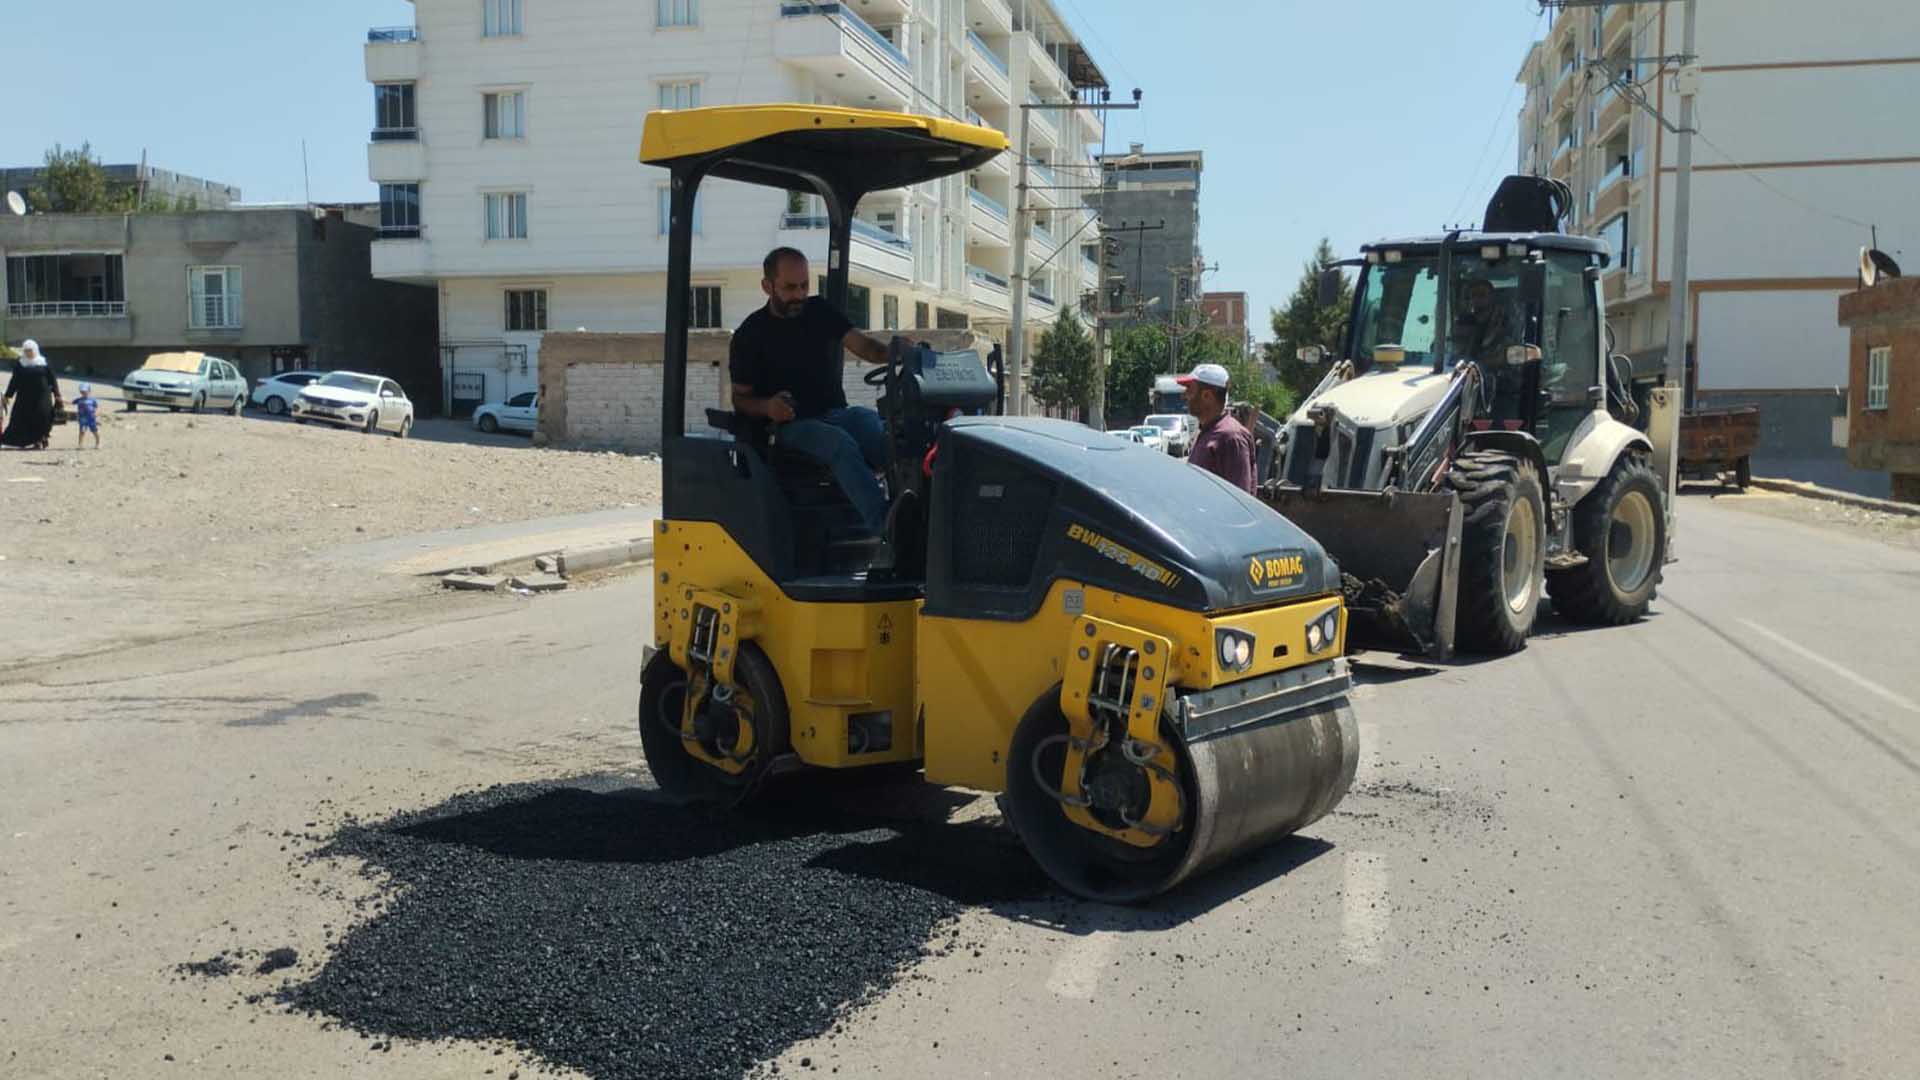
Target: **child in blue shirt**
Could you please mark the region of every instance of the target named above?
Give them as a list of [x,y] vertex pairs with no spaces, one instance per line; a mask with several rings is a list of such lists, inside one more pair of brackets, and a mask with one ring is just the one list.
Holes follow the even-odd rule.
[[78,387],[79,395],[73,402],[77,424],[76,429],[77,436],[76,449],[83,448],[85,436],[89,431],[93,434],[96,450],[100,449],[100,438],[98,422],[98,401],[92,396],[90,384],[83,383]]

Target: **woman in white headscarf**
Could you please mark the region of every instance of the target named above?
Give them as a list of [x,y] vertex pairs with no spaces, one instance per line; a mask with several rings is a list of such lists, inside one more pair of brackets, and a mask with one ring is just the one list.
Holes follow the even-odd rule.
[[59,399],[58,382],[35,341],[29,339],[22,344],[21,354],[0,405],[6,418],[4,432],[0,432],[0,444],[9,447],[43,449],[48,447],[55,406]]

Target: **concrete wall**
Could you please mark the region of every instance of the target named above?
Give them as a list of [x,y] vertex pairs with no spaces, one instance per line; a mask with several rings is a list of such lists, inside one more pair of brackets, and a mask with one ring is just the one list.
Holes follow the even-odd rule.
[[422,417],[443,412],[435,291],[431,288],[374,279],[369,270],[374,229],[331,216],[299,232],[299,342],[307,347],[315,366],[348,368],[391,376],[402,384]]
[[[657,333],[594,333],[560,332],[545,334],[541,345],[539,433],[549,443],[606,447],[658,453],[661,444],[664,335]],[[686,431],[708,431],[705,408],[730,408],[731,382],[726,373],[732,332],[718,331],[690,335],[686,393]],[[879,390],[864,383],[868,364],[850,357],[843,368],[843,386],[849,404],[873,406]],[[912,336],[944,350],[975,348],[984,354],[991,344],[969,331],[924,331]]]

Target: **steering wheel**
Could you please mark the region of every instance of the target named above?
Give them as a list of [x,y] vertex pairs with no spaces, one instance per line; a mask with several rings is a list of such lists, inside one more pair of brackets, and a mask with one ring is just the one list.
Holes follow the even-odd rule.
[[908,356],[915,348],[908,339],[897,334],[889,340],[886,363],[868,370],[862,378],[866,385],[878,387],[889,385],[904,368]]

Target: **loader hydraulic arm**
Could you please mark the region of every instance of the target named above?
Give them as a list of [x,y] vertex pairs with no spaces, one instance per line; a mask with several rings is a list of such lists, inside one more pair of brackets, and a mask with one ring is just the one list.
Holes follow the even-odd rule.
[[1445,395],[1427,414],[1405,444],[1390,451],[1393,458],[1388,470],[1386,486],[1412,492],[1427,492],[1437,488],[1461,431],[1473,417],[1483,376],[1478,364],[1463,360],[1457,366]]

